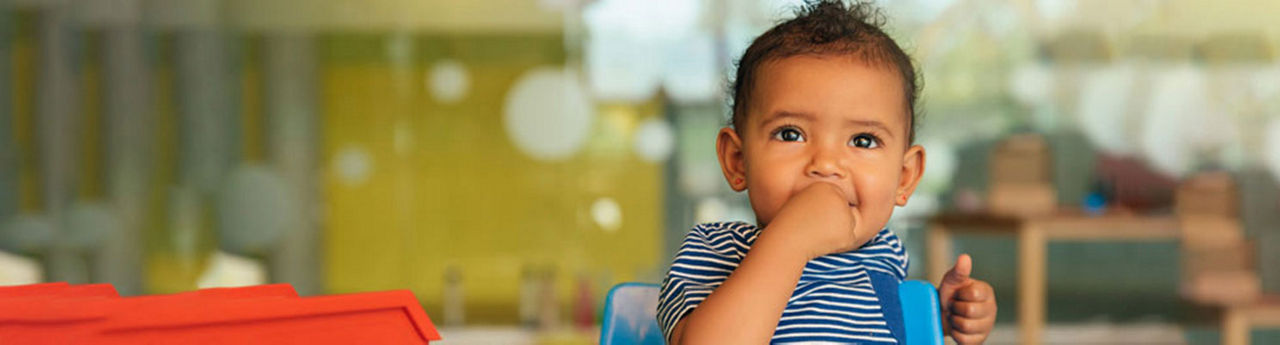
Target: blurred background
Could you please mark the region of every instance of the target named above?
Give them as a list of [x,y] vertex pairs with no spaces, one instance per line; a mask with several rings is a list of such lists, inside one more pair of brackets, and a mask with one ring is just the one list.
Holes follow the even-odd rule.
[[[737,59],[754,37],[788,15],[797,1],[769,0],[272,0],[8,0],[0,3],[0,285],[53,281],[111,283],[124,295],[171,293],[201,288],[284,282],[306,295],[401,289],[412,289],[449,343],[592,343],[607,289],[623,281],[659,282],[687,229],[699,221],[754,220],[744,195],[728,190],[715,159],[714,135],[728,117],[725,85]],[[926,225],[937,213],[982,212],[990,190],[1002,183],[992,152],[1011,137],[1040,144],[1052,208],[1151,215],[1175,214],[1175,192],[1182,182],[1210,171],[1229,176],[1239,207],[1231,212],[1247,240],[1249,283],[1263,293],[1280,293],[1280,25],[1280,2],[1265,0],[881,0],[892,34],[917,61],[925,82],[919,141],[929,152],[925,179],[907,207],[897,209],[889,226],[907,241],[913,278],[924,279]],[[1171,240],[1139,243],[1053,243],[1047,252],[1049,337],[1064,343],[1217,343],[1218,315],[1186,295],[1185,244]],[[1016,343],[1016,252],[1012,237],[956,237],[955,250],[975,256],[975,275],[994,284],[1001,306],[994,343]],[[1253,343],[1280,343],[1276,329],[1254,328]]]

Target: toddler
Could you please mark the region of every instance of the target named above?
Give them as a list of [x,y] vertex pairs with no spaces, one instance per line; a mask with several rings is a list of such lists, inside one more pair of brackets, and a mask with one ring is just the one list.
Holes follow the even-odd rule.
[[[880,27],[883,21],[872,5],[828,0],[805,4],[794,19],[778,24],[757,38],[740,58],[733,86],[732,122],[719,131],[715,146],[725,179],[734,191],[747,191],[757,223],[725,222],[696,225],[684,240],[661,287],[658,320],[670,344],[742,344],[808,342],[880,344],[904,342],[900,309],[883,307],[890,300],[897,304],[897,286],[905,277],[909,258],[898,238],[885,226],[895,206],[905,205],[921,177],[925,163],[925,149],[913,143],[918,89],[915,71],[910,59]],[[939,285],[945,332],[960,344],[983,343],[993,326],[997,308],[990,284],[970,278],[971,258],[964,254]]]

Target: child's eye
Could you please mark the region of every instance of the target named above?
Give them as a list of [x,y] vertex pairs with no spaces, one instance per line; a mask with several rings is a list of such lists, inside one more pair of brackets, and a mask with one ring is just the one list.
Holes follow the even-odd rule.
[[799,142],[804,141],[804,137],[802,133],[798,130],[794,128],[790,127],[783,127],[774,131],[773,137],[778,140],[786,142]]
[[877,138],[869,134],[859,134],[850,139],[849,145],[860,148],[865,148],[870,149],[879,147],[879,142]]

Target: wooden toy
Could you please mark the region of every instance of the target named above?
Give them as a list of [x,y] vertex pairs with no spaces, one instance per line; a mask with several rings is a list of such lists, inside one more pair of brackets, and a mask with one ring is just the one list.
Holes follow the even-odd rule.
[[1280,326],[1280,296],[1263,294],[1257,270],[1254,243],[1247,238],[1239,219],[1238,190],[1231,176],[1225,172],[1201,173],[1186,180],[1177,188],[1175,208],[1180,219],[1182,252],[1182,278],[1181,295],[1192,302],[1222,309],[1222,345],[1244,345],[1249,343],[1250,328],[1254,326]]
[[990,167],[988,179],[988,208],[991,214],[1014,216],[1041,216],[1053,213],[1057,207],[1056,191],[1052,183],[1051,156],[1048,146],[1041,136],[1030,134],[1012,136],[998,144],[990,156]]

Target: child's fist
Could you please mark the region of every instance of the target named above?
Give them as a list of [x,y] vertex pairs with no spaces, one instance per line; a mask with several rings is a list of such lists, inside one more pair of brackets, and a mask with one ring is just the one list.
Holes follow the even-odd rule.
[[839,187],[831,183],[819,182],[810,185],[792,196],[782,207],[767,228],[785,232],[783,235],[800,244],[809,259],[829,254],[851,250],[860,245],[855,230],[860,218],[856,209],[850,205],[849,199]]
[[957,258],[955,266],[947,272],[940,283],[938,290],[941,304],[944,333],[951,336],[953,340],[962,345],[983,343],[993,328],[997,311],[997,307],[993,289],[988,283],[969,277],[972,267],[971,258],[966,253]]

